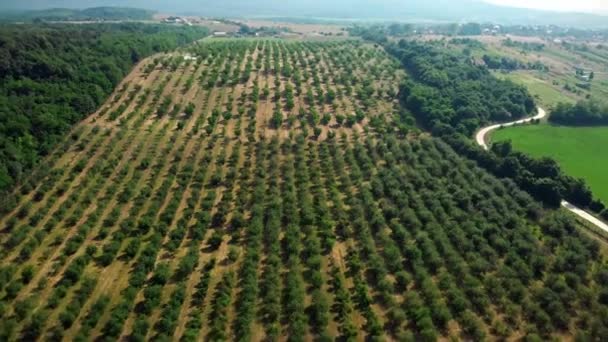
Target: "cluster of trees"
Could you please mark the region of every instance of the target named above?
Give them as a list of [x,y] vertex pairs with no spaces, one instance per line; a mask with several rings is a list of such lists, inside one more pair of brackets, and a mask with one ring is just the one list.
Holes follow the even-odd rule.
[[96,110],[136,62],[154,53],[171,49],[205,36],[207,31],[202,28],[170,27],[139,24],[77,25],[75,26],[61,25],[44,26],[36,25],[9,25],[1,28],[0,37],[0,131],[0,190],[5,191],[21,180],[36,163],[40,157],[49,154],[72,125],[88,114]]
[[[259,103],[254,91],[231,82],[212,89],[205,88],[214,68],[229,69],[230,80],[239,74],[255,44],[225,66],[205,56],[205,65],[161,71],[153,90],[126,88],[121,100],[145,105],[131,113],[118,113],[116,129],[93,129],[88,123],[73,141],[75,157],[66,164],[50,159],[58,169],[22,195],[39,199],[28,206],[23,200],[9,216],[0,218],[3,230],[0,275],[0,337],[7,339],[59,338],[68,327],[78,326],[77,340],[89,340],[94,328],[108,338],[167,340],[176,335],[178,319],[184,319],[181,341],[252,339],[254,323],[259,321],[268,339],[330,339],[334,321],[339,339],[435,340],[449,334],[453,320],[462,328],[459,338],[478,340],[526,335],[528,339],[548,339],[575,326],[578,338],[598,339],[606,335],[605,313],[608,308],[608,271],[600,260],[598,244],[578,234],[569,218],[548,213],[510,180],[498,180],[456,153],[440,139],[410,135],[407,140],[389,130],[382,134],[329,134],[323,142],[312,141],[304,129],[266,140],[255,121]],[[189,80],[192,72],[201,75],[195,89],[185,94],[173,93],[167,108],[184,103],[188,118],[167,116],[160,120],[148,120],[163,103],[164,96]],[[116,265],[115,272],[106,272],[127,281],[106,285],[115,300],[99,295],[97,284],[89,275]],[[524,166],[548,177],[555,169],[545,161]],[[509,159],[513,152],[499,146],[489,155]],[[317,124],[331,121],[317,112],[311,119]],[[365,119],[365,113],[360,109],[349,120]],[[294,51],[305,50],[307,45],[294,45]],[[277,58],[290,55],[284,47]],[[27,245],[31,252],[19,256]],[[162,73],[172,75],[168,83]],[[111,109],[99,118],[111,116]],[[39,286],[26,286],[38,280]]]
[[524,63],[516,59],[508,57],[502,56],[493,56],[485,54],[482,58],[486,66],[490,69],[498,69],[502,70],[511,71],[522,69],[544,71],[548,71],[549,69],[546,65],[539,61]]
[[[55,267],[63,267],[78,250],[82,250],[82,246],[87,235],[91,234],[92,228],[102,220],[102,215],[112,197],[102,195],[103,188],[99,176],[102,175],[110,182],[115,180],[115,176],[127,169],[117,169],[118,159],[112,156],[112,152],[121,154],[119,149],[113,150],[116,146],[123,148],[122,153],[126,151],[125,146],[118,144],[118,140],[114,139],[109,142],[91,174],[80,185],[79,191],[74,191],[63,204],[63,210],[52,212],[51,208],[53,204],[67,190],[59,184],[60,191],[47,196],[35,197],[37,202],[47,199],[46,204],[38,210],[37,219],[29,222],[38,222],[51,213],[52,217],[45,225],[45,230],[51,230],[52,226],[63,223],[74,227],[84,215],[86,206],[90,204],[97,194],[97,209],[90,213],[86,224],[80,224],[76,233],[69,239],[60,239],[57,245],[64,241],[64,245],[55,248],[64,256],[58,260]],[[97,250],[94,246],[87,246],[85,257],[81,256],[73,260],[66,268],[65,275],[53,292],[48,303],[55,303],[50,307],[55,307],[69,289],[77,284],[84,269],[95,254]],[[31,252],[23,254],[24,250],[38,247],[46,235],[41,235],[42,231],[36,231],[33,239],[29,239],[23,247],[20,254],[25,257],[24,261],[30,258]],[[103,263],[110,262],[117,251],[117,238],[103,247],[103,254],[97,259]],[[70,177],[75,177],[84,167],[83,159],[75,161],[74,170],[78,172],[69,172]],[[99,235],[105,237],[108,226],[116,223],[115,219],[106,219]],[[81,307],[78,303],[70,306],[71,311],[68,316],[76,316]],[[82,193],[87,192],[80,202],[76,204],[76,200]],[[92,135],[99,134],[103,136],[103,132],[93,129]],[[142,144],[135,146],[135,151],[141,151]],[[45,324],[40,316],[37,324]],[[100,148],[99,144],[93,144],[92,148]],[[82,158],[88,159],[88,155],[83,153]],[[112,216],[118,216],[114,209]],[[73,208],[72,213],[68,212],[68,208]],[[23,231],[22,227],[13,231]],[[70,182],[69,177],[63,181]],[[17,234],[12,236],[17,237],[22,235]],[[123,136],[128,139],[133,137]],[[124,191],[120,195],[121,199]]]
[[[545,38],[552,41],[554,38],[569,37],[574,37],[581,40],[602,39],[608,37],[608,30],[586,29],[579,29],[567,26],[543,25],[500,25],[498,26],[494,23],[481,23],[470,22],[466,23],[439,23],[399,24],[399,23],[387,25],[380,24],[366,25],[355,25],[348,28],[349,34],[357,36],[363,36],[367,39],[371,37],[381,39],[376,42],[385,41],[386,36],[401,37],[399,36],[432,34],[448,36],[476,36],[484,34],[509,34],[513,36],[536,37]],[[542,43],[532,42],[521,42],[507,38],[509,46],[516,47],[526,51],[540,51],[546,46]],[[573,43],[563,42],[567,44]]]
[[478,36],[482,34],[484,29],[494,29],[493,25],[487,24],[482,25],[478,23],[469,22],[462,24],[419,24],[417,25],[396,23],[388,25],[376,24],[378,25],[354,25],[348,29],[350,34],[354,36],[359,36],[377,43],[382,44],[387,42],[387,36],[400,37],[427,33],[451,36]]
[[[150,210],[137,219],[145,201],[152,198],[151,191],[163,168],[170,160],[157,158],[162,154],[168,155],[172,148],[156,148],[163,137],[173,140],[180,134],[178,130],[170,130],[170,124],[155,121],[148,130],[131,129],[117,132],[112,136],[98,127],[79,127],[67,144],[76,144],[80,138],[81,147],[75,149],[79,154],[67,171],[60,169],[54,170],[45,180],[45,184],[55,183],[56,191],[52,187],[44,186],[39,189],[41,195],[33,196],[36,203],[43,202],[34,218],[27,220],[33,223],[46,222],[43,228],[39,223],[36,229],[11,223],[8,228],[15,233],[11,239],[15,244],[11,249],[18,250],[17,244],[22,245],[21,250],[40,247],[41,241],[51,235],[57,238],[56,234],[41,234],[49,231],[56,232],[53,227],[79,227],[70,238],[60,238],[51,244],[61,257],[54,263],[55,271],[65,273],[57,287],[47,286],[53,290],[48,300],[49,308],[54,309],[79,282],[87,282],[80,279],[90,261],[95,260],[103,267],[113,262],[123,246],[125,261],[134,259],[143,243],[138,236],[130,240],[131,235],[147,234],[170,190],[174,190],[175,198],[168,202],[157,227],[163,234],[167,233],[184,191],[182,187],[170,189],[175,177],[166,178],[161,188],[157,189]],[[148,103],[152,93],[146,89],[126,85],[122,93],[129,93],[123,99],[127,105],[113,103],[118,107],[122,107],[121,125],[137,128],[154,110],[139,107],[129,114],[124,112],[131,102]],[[107,330],[113,334],[119,333],[124,315],[128,314],[129,302],[133,300],[129,294],[136,288],[129,288],[125,296],[126,301],[117,308],[117,313],[107,325]],[[184,236],[185,228],[179,227],[172,230],[166,246],[167,250],[175,250]],[[194,263],[191,252],[180,261],[176,276],[191,271]],[[23,283],[31,281],[34,268],[24,268],[23,282],[16,277],[7,288],[23,288]],[[39,334],[45,327],[48,312],[44,310],[45,315],[37,315],[30,334]],[[82,304],[69,304],[70,313],[62,314],[67,325],[70,317],[77,317]],[[146,277],[145,267],[135,273],[131,283],[137,287]],[[113,199],[118,206],[130,206],[128,219],[116,208],[107,208]],[[80,172],[88,172],[77,188],[70,191],[69,184],[74,181]],[[102,248],[86,245],[85,258],[81,255],[85,244],[94,237],[100,241]],[[25,220],[31,212],[31,203],[19,210],[21,219]],[[137,180],[144,179],[144,170],[150,173],[146,185],[139,189]],[[82,326],[79,336],[85,338],[92,327],[87,324]],[[194,170],[189,169],[179,175],[184,178],[193,177]],[[100,157],[91,163],[91,170],[87,169],[88,162],[95,153]],[[166,83],[161,76],[158,95],[162,93]],[[53,327],[52,336],[60,336],[62,332],[60,328]],[[86,207],[92,204],[95,198],[96,210],[86,212]],[[82,317],[91,317],[91,325],[100,315],[89,314]],[[31,252],[22,255],[24,263],[31,258]],[[51,209],[56,201],[63,203],[58,209]],[[188,164],[195,164],[193,156],[187,156]],[[80,136],[83,130],[88,130],[87,138]],[[69,197],[64,201],[60,198],[69,191]],[[56,159],[54,154],[47,162],[54,163]],[[113,116],[109,110],[99,115]],[[160,101],[152,101],[149,105],[158,106]],[[201,142],[194,149],[202,152]],[[131,153],[138,156],[129,163]],[[15,324],[12,318],[7,324]],[[173,322],[162,327],[173,326]],[[23,306],[31,309],[33,305]]]
[[[81,172],[89,172],[93,175],[104,174],[103,178],[86,178],[86,180],[105,180],[111,187],[108,191],[116,196],[118,206],[133,204],[128,218],[121,218],[120,210],[113,208],[104,220],[104,213],[113,196],[102,196],[97,203],[97,208],[88,220],[89,225],[83,226],[73,238],[68,239],[61,253],[67,256],[66,261],[87,241],[87,236],[95,235],[97,240],[104,240],[98,254],[96,250],[86,251],[95,258],[79,259],[74,263],[69,263],[70,275],[80,274],[90,260],[96,260],[101,268],[110,265],[123,250],[124,260],[133,260],[148,241],[142,241],[138,234],[147,234],[152,227],[162,235],[167,235],[166,243],[162,248],[174,253],[188,232],[181,218],[176,228],[171,229],[180,198],[184,195],[184,180],[192,176],[193,169],[178,173],[174,165],[172,175],[162,180],[162,186],[152,194],[153,182],[149,182],[140,192],[136,191],[138,182],[133,180],[142,178],[142,171],[151,170],[150,180],[155,180],[167,162],[173,160],[178,164],[180,154],[184,153],[183,146],[177,148],[178,154],[175,159],[167,158],[160,162],[152,162],[161,154],[167,155],[172,149],[167,147],[154,149],[142,140],[136,145],[133,154],[141,157],[133,163],[121,163],[116,156],[127,155],[127,145],[119,144],[120,141],[131,141],[139,136],[138,130],[128,130],[128,133],[120,132],[107,144],[94,143],[105,134],[103,130],[91,129],[92,134],[85,139],[79,135],[74,138],[86,140],[83,146],[88,146],[88,139],[92,140],[91,150],[102,148],[104,152],[100,155],[99,162],[92,166],[91,171],[87,171],[86,154],[74,161],[74,167],[64,181],[68,184]],[[178,106],[173,103],[180,100],[178,96],[161,101],[164,87],[168,85],[169,78],[158,77],[160,85],[153,91],[136,87],[124,89],[126,103],[116,104],[120,110],[107,111],[102,115],[108,115],[112,121],[120,119],[121,123],[128,127],[136,127],[142,124],[142,120],[156,111],[152,109],[139,108],[128,114],[124,112],[131,102],[136,102],[142,105],[152,98],[152,108]],[[147,268],[141,268],[136,260],[137,267],[131,278],[129,287],[125,292],[124,301],[120,302],[111,318],[104,326],[104,331],[113,336],[120,333],[123,327],[124,318],[129,315],[135,295],[139,289],[146,285]],[[198,218],[196,229],[191,229],[194,243],[202,238],[205,226],[211,222],[215,225],[221,226],[225,223],[232,198],[227,192],[222,198],[217,212],[212,219],[203,213]],[[154,271],[154,280],[144,288],[152,306],[146,312],[159,309],[159,295],[158,286],[165,284],[168,277],[166,264],[159,264]],[[36,235],[34,239],[26,239],[31,230],[28,226],[12,230],[11,249],[27,240],[27,244],[34,243],[29,249],[36,248],[45,236]],[[191,248],[177,265],[173,276],[182,279],[196,267],[196,255]],[[146,336],[151,327],[146,316],[136,315],[132,338],[136,339]],[[86,205],[67,217],[71,225],[76,224],[97,192],[93,191],[87,195],[88,199],[81,203]],[[65,293],[78,284],[79,278],[75,278],[53,293],[53,302],[57,303],[65,297]],[[66,211],[77,203],[77,199],[91,187],[86,181],[81,183],[83,191],[72,192],[65,208]],[[218,177],[213,176],[209,184],[215,186],[222,184],[228,187],[233,186],[227,180],[235,174],[233,169],[224,179],[220,171]],[[207,214],[214,204],[215,193],[210,190],[201,205]],[[210,114],[198,116],[194,120],[201,124],[207,116],[225,116],[221,110],[222,106],[218,105]],[[316,321],[322,321],[324,304],[322,300],[323,296],[317,295],[321,303],[316,308]],[[32,211],[27,205],[19,210],[19,217],[25,219]],[[58,220],[48,224],[47,231],[61,222],[66,214],[62,212],[57,216]],[[175,317],[173,308],[180,304],[179,300],[171,303],[171,308],[167,307],[167,317]],[[47,317],[40,315],[35,317],[40,327],[44,328]],[[14,282],[8,287],[13,294],[19,291],[20,282]],[[163,129],[158,132],[158,138],[168,134],[170,125],[164,124]],[[143,205],[148,197],[151,204],[146,212],[137,213]],[[221,241],[221,235],[216,231],[207,244],[212,245],[214,239]],[[113,174],[125,176],[123,181],[112,184],[116,179],[111,177]],[[175,130],[167,140],[174,142],[176,137],[182,134]],[[170,186],[178,174],[180,186],[172,188]],[[88,325],[78,333],[86,338],[89,331]],[[43,217],[49,213],[50,207],[44,206],[40,212]],[[161,326],[170,328],[174,327],[172,321],[164,321]],[[59,183],[59,196],[69,190]],[[191,156],[187,156],[187,165],[197,165]],[[201,151],[200,140],[196,138],[197,143],[192,150]],[[155,132],[160,121],[155,120],[150,132]],[[50,177],[44,181],[50,184],[57,181],[57,177]],[[152,252],[145,252],[147,262],[153,259]],[[240,225],[233,219],[233,226],[243,227],[242,218]],[[162,211],[162,203],[165,198],[170,198]],[[218,161],[226,159],[221,153],[216,157]],[[217,120],[211,126],[210,134],[214,132]],[[43,191],[40,199],[50,199],[44,195],[48,191]],[[158,250],[157,242],[153,242],[154,250]],[[232,96],[226,96],[229,102],[233,102]],[[245,111],[239,110],[239,120]],[[233,153],[238,156],[238,148],[234,148]],[[242,94],[240,101],[249,97]],[[185,216],[192,215],[187,211],[183,211]],[[193,193],[194,198],[200,198],[200,195]],[[32,215],[31,222],[38,220]],[[96,318],[86,313],[85,317]],[[195,115],[196,107],[190,111]],[[169,70],[174,68],[167,63]],[[112,149],[117,145],[121,149]],[[184,79],[191,79],[185,74]],[[52,201],[44,203],[52,205]],[[23,278],[31,279],[31,275]],[[159,284],[157,279],[163,279]],[[203,163],[201,167],[207,169]],[[26,255],[24,261],[30,257]],[[41,329],[32,329],[36,332]],[[126,177],[133,172],[132,176]]]
[[484,44],[480,41],[476,39],[472,38],[453,38],[449,40],[451,44],[465,45],[468,49],[483,49],[485,48]]
[[[231,74],[225,71],[233,65],[232,61],[242,58],[246,60],[243,70],[242,81],[249,80],[254,67],[265,76],[271,76],[264,81],[259,75],[253,82],[252,88],[247,97],[239,99],[239,107],[250,99],[256,107],[260,100],[272,101],[273,108],[267,120],[268,126],[275,129],[283,127],[294,128],[299,119],[302,129],[312,128],[314,136],[319,136],[323,130],[319,125],[333,128],[345,124],[349,127],[368,118],[372,119],[379,110],[376,105],[381,101],[393,100],[397,95],[398,64],[377,49],[362,48],[358,42],[338,43],[298,43],[268,42],[254,47],[258,55],[254,60],[251,55],[244,57],[240,52],[250,47],[251,43],[219,42],[209,49],[224,48],[224,52],[217,51],[217,55],[221,56],[229,61],[223,67],[212,61],[213,67],[205,71],[203,75],[211,75],[210,82],[204,85],[208,89],[217,86],[236,84],[219,82],[220,74]],[[198,47],[195,52],[203,57],[209,54]],[[361,76],[365,72],[369,77]],[[344,115],[349,112],[355,115]]]
[[480,24],[476,23],[466,23],[461,25],[460,25],[457,31],[458,36],[459,35],[468,36],[472,36],[481,35],[482,33],[482,27]]
[[444,140],[450,144],[456,151],[473,160],[486,169],[499,177],[506,177],[512,179],[523,189],[548,206],[556,208],[560,206],[561,200],[565,199],[581,207],[588,207],[598,212],[602,211],[605,205],[594,199],[592,193],[584,180],[574,178],[565,174],[554,159],[548,158],[534,158],[524,153],[513,150],[510,142],[502,142],[494,144],[490,152],[483,150],[468,138],[459,134],[443,135]]
[[508,38],[502,41],[502,45],[506,46],[507,47],[512,47],[521,49],[524,51],[534,51],[538,52],[544,50],[545,46],[543,43],[531,42],[513,40],[510,38]]
[[[101,145],[92,144],[91,148],[99,148],[105,151],[89,175],[80,185],[84,191],[89,191],[89,197],[80,202],[77,210],[67,218],[68,225],[73,226],[85,214],[80,205],[90,205],[97,191],[101,191],[96,202],[97,208],[87,219],[87,224],[80,227],[76,236],[68,240],[62,252],[63,256],[55,267],[60,267],[83,243],[92,230],[96,230],[98,239],[105,240],[100,254],[96,259],[103,266],[112,262],[119,252],[124,241],[129,239],[130,235],[147,233],[170,190],[170,186],[176,177],[168,177],[158,191],[150,211],[144,214],[138,222],[135,218],[145,202],[150,196],[151,188],[168,160],[151,164],[150,159],[158,158],[162,152],[166,155],[171,149],[162,148],[156,149],[147,143],[145,150],[141,134],[144,130],[139,131],[135,129],[128,133],[119,133],[113,138],[120,138]],[[84,259],[79,257],[69,265],[65,272],[68,277],[52,292],[53,303],[59,302],[70,288],[78,283],[79,276],[91,258]],[[167,203],[157,228],[163,234],[169,233],[168,226],[172,221],[184,191],[184,187],[177,187],[173,193],[177,196]],[[120,333],[124,315],[128,313],[128,301],[118,307],[116,315],[107,325],[107,330],[112,334]],[[124,219],[117,208],[113,208],[109,216],[103,219],[107,204],[113,199],[112,195],[116,197],[120,205],[133,205],[129,211],[129,219]],[[170,232],[166,248],[174,251],[179,244],[179,239],[183,239],[185,230],[181,225]],[[160,140],[171,131],[166,123],[161,126],[157,120],[152,126],[148,136],[156,136],[156,146]],[[127,261],[136,257],[142,241],[138,238],[133,238],[126,246],[124,254]],[[132,153],[140,157],[132,162],[119,164],[120,159],[115,156],[129,155],[127,146],[122,139],[126,139],[135,144]],[[191,270],[195,263],[190,252],[182,260],[176,274],[180,276]],[[138,115],[127,115],[126,125],[140,125],[149,111],[139,110],[135,111]],[[143,170],[150,170],[149,184],[140,189],[141,193],[136,193],[137,183],[129,178],[142,179]],[[141,285],[146,276],[145,268],[135,273],[132,282],[133,286]],[[89,188],[88,182],[94,184],[100,180],[99,173],[103,173],[110,195],[103,195],[104,188],[101,181],[97,187]],[[63,204],[66,212],[80,195],[76,190],[72,199]],[[49,222],[48,229],[62,222],[62,215],[67,215],[61,213],[54,216],[55,221]],[[80,163],[82,159],[75,162],[75,169],[79,172],[83,170],[86,163]],[[189,169],[179,175],[184,178],[193,177],[194,170]],[[86,248],[87,255],[97,255],[96,250],[92,245]],[[103,132],[92,129],[92,139],[95,135],[104,136]],[[160,267],[155,274],[168,274]],[[188,163],[194,164],[193,156],[187,156]],[[179,135],[178,130],[173,130],[173,138]],[[203,150],[198,141],[195,150]],[[81,332],[85,337],[89,333],[86,329]],[[49,211],[43,207],[41,211],[43,215]],[[116,179],[116,175],[122,175],[121,182]],[[142,96],[149,96],[148,92],[142,91]],[[125,295],[126,300],[133,301],[130,296]],[[126,293],[132,293],[135,288],[130,288]],[[164,329],[174,324],[163,324]],[[82,157],[87,158],[87,154],[83,152]],[[113,227],[121,227],[117,232]],[[45,321],[38,319],[39,325]],[[165,83],[161,82],[160,87],[164,87]],[[53,201],[48,202],[51,206]]]
[[558,124],[578,126],[604,125],[608,124],[608,105],[602,103],[595,100],[584,100],[575,104],[563,103],[558,104],[551,110],[550,121]]
[[[552,207],[559,207],[561,200],[566,199],[582,207],[589,207],[601,213],[605,205],[594,200],[591,192],[583,180],[565,175],[554,160],[546,158],[536,159],[520,152],[513,151],[509,143],[495,145],[491,153],[487,153],[467,139],[482,124],[492,121],[506,121],[532,113],[535,109],[533,98],[525,89],[512,83],[498,80],[489,73],[449,51],[441,51],[430,43],[423,43],[402,41],[397,45],[388,45],[388,51],[400,58],[414,79],[402,86],[401,95],[407,108],[424,124],[434,132],[444,137],[457,151],[474,160],[497,176],[510,178],[540,201]],[[599,112],[600,105],[587,103],[582,113]],[[559,110],[565,113],[571,112],[575,105],[559,105]]]
[[[345,260],[354,278],[354,302],[370,324],[364,329],[373,336],[375,329],[373,312],[365,309],[366,303],[377,302],[390,312],[383,327],[400,339],[415,338],[434,341],[450,320],[455,319],[462,326],[465,336],[482,341],[487,335],[508,337],[523,324],[530,324],[525,332],[532,338],[538,335],[545,338],[557,330],[567,329],[573,318],[568,315],[574,305],[586,305],[580,287],[593,268],[594,259],[599,250],[597,244],[577,233],[570,219],[557,215],[542,221],[544,238],[561,245],[549,247],[531,239],[530,231],[524,217],[539,218],[539,207],[512,183],[486,179],[485,172],[472,168],[441,141],[393,142],[388,138],[384,141],[366,141],[365,146],[340,146],[350,172],[340,179],[345,188],[355,186],[360,192],[352,196],[344,189],[352,215],[353,235],[358,246]],[[504,321],[495,319],[488,309],[491,302],[510,318]],[[405,287],[408,295],[401,306],[396,303],[390,294]],[[369,283],[361,282],[355,275],[364,269]],[[531,285],[539,279],[548,279],[538,291]],[[577,270],[566,276],[568,283],[554,283],[569,270]],[[397,159],[407,163],[409,172],[399,168]],[[392,161],[384,168],[377,162],[385,158]],[[373,300],[367,294],[366,286],[377,294]],[[387,274],[392,274],[395,282],[382,281]],[[477,233],[488,238],[486,242],[472,237]],[[446,222],[463,214],[447,229]],[[588,248],[579,258],[575,256],[581,248]],[[556,261],[549,257],[546,253],[556,253]],[[383,228],[388,226],[392,232],[389,237]],[[600,330],[590,329],[586,333],[595,334]],[[446,197],[455,200],[451,205],[446,202]],[[601,311],[601,305],[592,309]],[[403,330],[404,322],[409,329]]]
[[395,44],[389,44],[385,47],[392,55],[399,59],[412,77],[403,84],[400,95],[404,104],[425,127],[439,133],[458,132],[469,135],[482,125],[490,122],[516,119],[532,113],[535,109],[533,97],[522,87],[511,82],[495,78],[483,67],[476,65],[463,54],[445,49],[432,43],[408,41],[403,40]]

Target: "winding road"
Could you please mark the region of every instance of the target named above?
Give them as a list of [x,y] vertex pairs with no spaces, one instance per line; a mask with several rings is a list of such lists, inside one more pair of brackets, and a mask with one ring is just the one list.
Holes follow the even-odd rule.
[[[528,118],[506,123],[493,125],[483,128],[477,133],[475,138],[478,145],[482,146],[486,150],[490,149],[486,141],[488,133],[501,127],[506,127],[529,122],[533,120],[544,118],[547,115],[545,110],[539,107],[538,108],[538,114],[533,117]],[[608,225],[587,212],[564,200],[561,202],[561,206],[583,219],[594,225],[608,234]]]
[[538,114],[533,117],[528,118],[515,121],[507,123],[499,124],[492,125],[481,129],[476,135],[476,142],[486,150],[490,149],[486,143],[486,136],[488,133],[501,127],[506,127],[530,122],[530,121],[543,118],[547,115],[545,110],[539,107],[538,108]]

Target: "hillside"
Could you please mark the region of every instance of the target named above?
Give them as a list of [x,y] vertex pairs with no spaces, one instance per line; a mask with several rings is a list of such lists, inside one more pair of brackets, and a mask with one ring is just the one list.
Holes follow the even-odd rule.
[[571,220],[554,210],[541,210],[541,206],[509,181],[500,181],[457,154],[440,139],[417,133],[410,115],[398,107],[397,90],[405,76],[397,62],[379,48],[357,41],[207,40],[193,47],[148,58],[132,71],[103,106],[79,124],[40,168],[49,170],[28,188],[18,190],[15,208],[1,218],[0,306],[2,339],[112,339],[200,341],[237,340],[388,339],[412,341],[458,338],[475,340],[525,337],[531,340],[583,338],[598,339],[607,333],[608,269],[598,243],[580,234]]
[[[555,25],[571,27],[608,28],[606,16],[582,13],[569,13],[535,10],[498,6],[479,0],[437,0],[429,1],[407,0],[381,0],[377,1],[361,0],[338,0],[330,2],[319,0],[299,0],[286,2],[278,0],[258,0],[254,1],[234,0],[213,1],[209,0],[184,0],[176,1],[162,0],[153,2],[140,0],[121,1],[121,5],[137,8],[147,8],[163,12],[209,16],[240,17],[281,17],[320,18],[368,20],[403,20],[419,22],[457,22],[472,21],[516,25]],[[45,9],[50,6],[47,0],[23,0],[18,2],[10,2],[0,3],[0,9]],[[53,7],[80,8],[84,5],[79,1],[68,0],[54,0]],[[117,2],[109,0],[93,0],[87,2],[87,6],[113,6]]]
[[134,20],[147,20],[152,19],[154,11],[136,8],[116,7],[94,7],[84,9],[58,8],[24,11],[20,11],[0,13],[0,19],[16,21],[30,21],[34,20],[51,21],[111,21]]
[[165,27],[158,25],[128,24],[102,25],[6,25],[0,27],[0,202],[0,208],[5,208],[8,198],[6,192],[16,184],[23,182],[39,159],[52,152],[59,141],[73,125],[97,109],[103,103],[118,84],[141,59],[154,53],[168,50],[204,37],[209,32],[203,28]]

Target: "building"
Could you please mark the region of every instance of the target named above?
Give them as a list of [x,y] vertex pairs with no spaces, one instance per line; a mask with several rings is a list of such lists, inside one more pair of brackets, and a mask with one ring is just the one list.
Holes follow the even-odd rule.
[[576,77],[580,80],[584,82],[590,82],[592,79],[593,70],[585,68],[584,66],[575,66],[575,71]]
[[171,16],[166,18],[162,21],[165,23],[174,24],[181,24],[185,25],[192,26],[192,24],[188,19],[179,17]]

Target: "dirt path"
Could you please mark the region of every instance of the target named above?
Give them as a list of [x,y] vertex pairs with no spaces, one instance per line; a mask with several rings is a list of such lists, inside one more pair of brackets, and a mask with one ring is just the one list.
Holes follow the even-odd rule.
[[[539,107],[538,108],[538,114],[533,117],[512,122],[492,125],[481,129],[476,135],[476,141],[478,145],[482,146],[485,150],[489,149],[486,138],[487,134],[501,127],[507,127],[532,121],[532,120],[541,119],[547,115],[545,110]],[[608,233],[608,225],[597,218],[588,212],[575,206],[564,200],[560,204],[566,209],[605,232]]]

